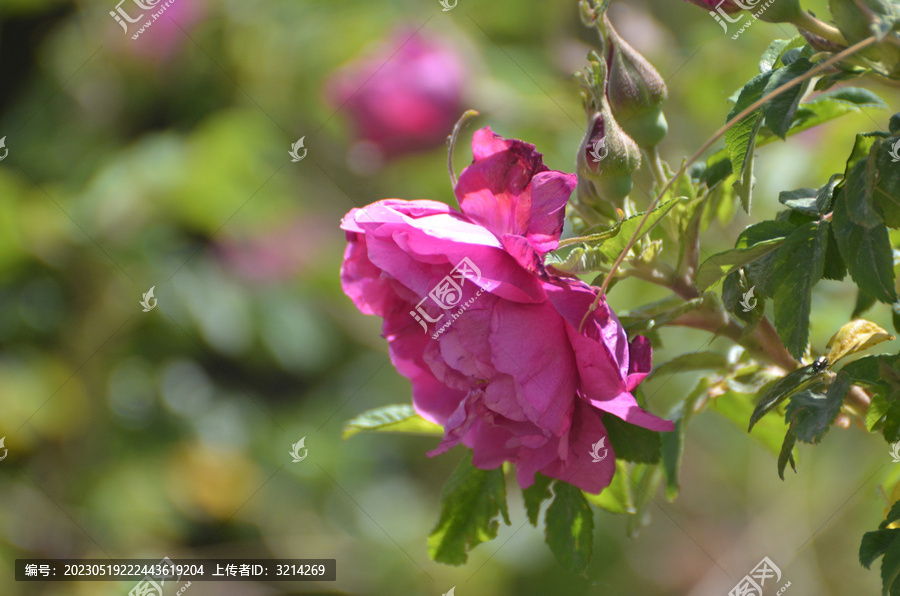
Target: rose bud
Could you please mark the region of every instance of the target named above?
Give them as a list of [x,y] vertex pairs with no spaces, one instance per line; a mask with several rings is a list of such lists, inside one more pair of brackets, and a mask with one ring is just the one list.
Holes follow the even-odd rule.
[[339,70],[326,85],[326,95],[334,107],[347,114],[352,123],[357,140],[365,144],[366,153],[375,160],[431,149],[442,145],[462,111],[462,94],[467,71],[459,54],[433,38],[403,31],[394,35],[392,41],[370,56],[358,60]]
[[[631,175],[640,167],[641,159],[640,150],[637,145],[621,128],[616,121],[606,101],[602,99],[600,109],[591,118],[587,132],[580,147],[576,160],[578,177],[592,183],[597,196],[617,207],[621,207],[625,198],[631,192],[633,185]],[[591,193],[579,193],[579,200],[597,208],[601,213],[609,210],[589,201]]]
[[609,42],[607,94],[610,106],[622,128],[639,146],[647,148],[655,147],[667,134],[667,123],[660,107],[667,96],[667,89],[664,81],[656,69],[639,53],[618,35],[608,19],[604,19]]

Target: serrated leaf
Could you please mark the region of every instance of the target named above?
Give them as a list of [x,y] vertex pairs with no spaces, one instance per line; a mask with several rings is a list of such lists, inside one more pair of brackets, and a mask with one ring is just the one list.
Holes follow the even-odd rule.
[[866,163],[866,197],[882,217],[887,226],[896,229],[900,228],[900,166],[900,159],[895,159],[894,155],[900,156],[900,137],[895,137],[882,140],[872,148]]
[[759,69],[762,73],[770,71],[775,67],[783,66],[782,57],[787,51],[796,48],[800,48],[806,45],[806,41],[802,36],[798,35],[789,40],[783,40],[777,39],[772,42],[762,55],[759,64]]
[[637,513],[631,488],[631,481],[628,475],[628,464],[624,461],[617,458],[616,462],[616,470],[610,485],[597,494],[584,493],[589,502],[599,507],[616,514],[632,514]]
[[796,442],[796,436],[789,430],[785,436],[777,461],[778,474],[781,480],[784,480],[784,472],[788,463],[789,463],[796,474],[797,470],[795,461],[793,455],[793,448]]
[[[725,134],[725,142],[732,165],[732,170],[740,179],[740,174],[745,170],[744,166],[746,158],[751,151],[762,116],[762,109],[758,109],[732,126]],[[756,76],[741,89],[737,101],[729,113],[727,119],[729,121],[762,97],[764,90],[774,71],[770,71]]]
[[885,397],[881,394],[875,394],[872,397],[869,407],[866,412],[866,428],[871,432],[875,431],[882,420],[885,416],[888,410],[888,403]]
[[[852,87],[846,87],[820,93],[812,100],[799,106],[794,115],[794,122],[786,136],[795,135],[847,114],[860,112],[864,108],[884,109],[888,107],[879,97],[867,89]],[[730,149],[726,147],[710,156],[707,160],[703,181],[711,188],[729,176],[733,171]],[[756,148],[766,145],[781,139],[774,134],[762,128],[756,138]]]
[[875,560],[886,552],[891,543],[900,537],[900,530],[896,529],[882,529],[877,531],[866,532],[863,536],[859,552],[859,559],[861,564],[868,569]]
[[845,198],[848,216],[854,223],[867,228],[872,228],[885,225],[882,218],[875,210],[866,189],[867,182],[866,177],[866,161],[860,160],[848,168],[842,194]]
[[897,298],[894,288],[894,276],[892,250],[887,230],[883,225],[869,229],[852,221],[847,212],[846,203],[842,194],[835,199],[832,222],[833,231],[842,257],[853,280],[861,290],[880,301],[888,303],[896,302]]
[[[784,139],[792,123],[800,101],[808,88],[811,81],[807,80],[795,85],[780,95],[766,102],[763,107],[763,114],[768,128],[779,137]],[[772,71],[772,75],[765,85],[763,95],[770,93],[786,83],[801,76],[810,70],[814,66],[807,58],[801,57],[786,66]]]
[[765,415],[791,396],[807,389],[812,389],[824,383],[825,374],[814,372],[812,363],[790,372],[780,379],[767,384],[761,391],[764,395],[759,401],[750,417],[748,432],[752,429],[755,424]]
[[506,501],[505,481],[501,469],[482,470],[471,465],[472,456],[470,451],[454,471],[443,488],[440,495],[441,517],[428,539],[429,555],[433,560],[451,565],[463,565],[467,560],[469,551],[479,544],[495,538],[499,528],[497,517],[501,515],[506,524],[510,524]]
[[806,390],[793,396],[786,408],[785,420],[790,424],[791,431],[797,439],[809,443],[818,443],[824,436],[840,411],[844,399],[850,387],[850,378],[848,374],[841,372],[836,377],[824,396],[816,392]]
[[794,231],[785,241],[777,253],[772,276],[775,284],[774,299],[774,323],[779,336],[790,354],[798,359],[802,356],[807,346],[812,293],[812,288],[823,277],[825,253],[827,246],[828,222],[810,222]]
[[535,479],[534,484],[527,488],[522,490],[524,502],[528,519],[531,524],[536,527],[541,506],[543,502],[551,497],[550,486],[553,480],[539,473],[535,473]]
[[609,443],[613,450],[617,459],[640,463],[654,463],[659,461],[661,452],[660,433],[629,423],[613,415],[605,415],[602,422],[607,431]]
[[580,489],[561,481],[556,481],[553,486],[554,498],[546,513],[545,524],[545,535],[547,543],[559,562],[570,572],[581,575],[586,569],[592,556],[593,538],[593,512],[585,496]]
[[[798,226],[788,221],[768,220],[747,227],[740,234],[736,244],[737,248],[753,246],[757,244],[771,240],[780,239],[784,240],[796,230]],[[772,298],[774,293],[774,286],[772,282],[772,274],[777,253],[776,251],[761,257],[755,261],[749,263],[743,268],[749,285],[754,287],[758,296]]]
[[751,262],[755,261],[779,248],[786,239],[782,237],[759,242],[749,247],[731,249],[714,255],[703,262],[698,270],[696,284],[699,291],[703,293],[728,274]]
[[831,366],[848,355],[856,353],[883,342],[895,339],[895,337],[876,324],[863,319],[855,319],[842,326],[831,338],[825,348],[831,348],[826,357]]
[[897,501],[892,505],[885,518],[879,525],[879,529],[885,529],[892,524],[900,519],[900,501]]
[[783,191],[779,193],[778,201],[787,207],[805,213],[812,215],[820,215],[816,200],[818,190],[811,188],[801,188],[790,191]]
[[883,587],[883,596],[892,596],[895,594],[894,587],[900,574],[900,541],[894,540],[888,546],[883,555],[881,569],[881,575]]
[[884,378],[881,366],[885,365],[895,370],[900,370],[900,355],[876,355],[861,358],[845,365],[842,370],[850,375],[854,384],[858,384],[887,397],[891,387]]
[[341,438],[345,440],[361,432],[387,432],[413,434],[428,436],[443,436],[444,432],[443,427],[426,420],[418,415],[410,404],[395,404],[369,410],[345,422]]

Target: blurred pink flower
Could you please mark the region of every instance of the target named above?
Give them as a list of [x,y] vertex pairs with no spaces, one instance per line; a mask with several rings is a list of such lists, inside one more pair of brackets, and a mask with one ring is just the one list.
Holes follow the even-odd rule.
[[152,62],[165,62],[178,54],[182,47],[191,42],[188,36],[193,28],[205,17],[207,12],[205,0],[169,0],[168,7],[165,2],[156,3],[148,10],[143,11],[130,2],[122,5],[133,19],[143,15],[137,22],[128,25],[127,33],[123,36],[121,28],[115,30],[118,43],[125,46],[130,53]]
[[430,149],[443,143],[462,112],[462,95],[466,70],[460,55],[441,41],[405,30],[395,34],[389,43],[384,44],[373,54],[360,58],[336,72],[326,85],[326,95],[331,104],[347,114],[352,123],[357,140],[372,143],[385,158]]
[[250,281],[261,282],[281,282],[302,273],[316,262],[317,255],[327,251],[325,247],[331,245],[336,239],[329,229],[333,223],[323,218],[298,218],[258,236],[241,239],[227,239],[216,244],[216,253],[224,264],[238,275]]
[[445,427],[444,441],[430,455],[441,454],[460,442],[472,449],[474,466],[492,470],[507,460],[516,463],[518,483],[524,488],[533,484],[535,472],[566,481],[595,494],[609,485],[615,470],[614,455],[595,462],[590,457],[591,446],[607,436],[602,417],[609,414],[653,430],[672,430],[673,425],[641,409],[631,393],[651,369],[651,347],[643,336],[629,343],[623,327],[604,300],[579,332],[580,321],[597,295],[595,289],[576,279],[557,276],[543,266],[543,256],[558,246],[568,199],[576,183],[576,176],[548,169],[533,145],[499,137],[486,128],[475,133],[473,143],[474,162],[462,172],[455,190],[461,213],[440,202],[388,199],[348,213],[342,223],[349,243],[341,273],[343,289],[363,313],[380,316],[394,366],[412,382],[414,406],[422,416]]

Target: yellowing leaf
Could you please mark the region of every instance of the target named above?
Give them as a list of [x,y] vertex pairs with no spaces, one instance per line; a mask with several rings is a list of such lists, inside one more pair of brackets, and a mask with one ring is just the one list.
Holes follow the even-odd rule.
[[882,342],[895,339],[895,337],[879,326],[869,321],[862,319],[856,319],[844,325],[829,341],[826,347],[830,349],[827,358],[829,365],[833,365],[839,360],[846,356],[866,349]]

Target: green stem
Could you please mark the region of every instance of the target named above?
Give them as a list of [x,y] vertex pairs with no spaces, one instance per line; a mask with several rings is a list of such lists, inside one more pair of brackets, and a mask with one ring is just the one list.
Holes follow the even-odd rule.
[[790,22],[796,26],[806,30],[833,43],[843,46],[847,46],[847,41],[838,29],[818,19],[805,11],[800,11],[799,16]]

